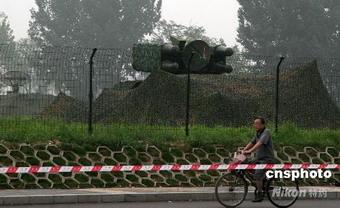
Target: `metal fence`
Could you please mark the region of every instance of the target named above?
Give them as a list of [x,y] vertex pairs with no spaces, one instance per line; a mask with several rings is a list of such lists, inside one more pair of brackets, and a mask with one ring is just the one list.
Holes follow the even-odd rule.
[[175,75],[158,70],[150,74],[136,71],[132,69],[132,54],[131,49],[99,49],[94,53],[93,49],[87,48],[55,47],[35,47],[24,45],[0,45],[0,69],[1,75],[0,84],[0,120],[11,125],[22,125],[27,122],[33,121],[75,123],[91,133],[96,130],[96,125],[112,125],[132,127],[142,125],[152,126],[156,129],[180,129],[185,126],[187,111],[189,111],[189,126],[199,125],[204,127],[225,126],[240,126],[249,125],[255,115],[260,115],[264,117],[271,123],[290,122],[302,127],[313,128],[338,128],[340,120],[340,95],[339,91],[340,75],[340,59],[303,57],[285,57],[279,67],[280,57],[272,56],[261,56],[238,54],[228,58],[228,62],[233,66],[234,70],[231,74],[213,75],[190,75],[190,101],[188,109],[186,104],[187,92],[187,82],[186,75]]

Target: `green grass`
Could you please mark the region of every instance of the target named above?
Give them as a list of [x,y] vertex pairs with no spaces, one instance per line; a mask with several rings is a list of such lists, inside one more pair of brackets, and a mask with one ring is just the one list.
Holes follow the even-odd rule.
[[[119,148],[124,145],[129,145],[137,147],[147,144],[151,144],[161,147],[167,147],[171,145],[183,147],[199,147],[220,144],[232,148],[246,144],[254,134],[254,130],[250,127],[244,127],[236,128],[219,126],[210,128],[202,126],[192,126],[190,132],[190,136],[186,138],[183,127],[150,126],[146,125],[123,125],[113,124],[109,125],[99,124],[94,124],[94,132],[91,136],[87,134],[87,128],[86,124],[74,123],[67,123],[57,120],[37,120],[29,118],[12,118],[10,119],[0,119],[0,139],[6,141],[14,143],[46,143],[52,140],[57,140],[62,143],[71,144],[77,144],[86,147],[89,149],[101,145],[105,145],[114,148]],[[274,145],[277,147],[287,145],[298,147],[311,146],[320,149],[330,146],[340,149],[340,130],[324,129],[302,129],[290,124],[282,124],[277,134],[273,133]]]

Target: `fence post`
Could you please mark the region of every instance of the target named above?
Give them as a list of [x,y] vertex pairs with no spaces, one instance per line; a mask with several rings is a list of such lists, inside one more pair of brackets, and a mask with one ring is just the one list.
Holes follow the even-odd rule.
[[97,48],[93,48],[92,51],[92,53],[89,62],[90,67],[89,74],[89,103],[88,120],[88,134],[92,134],[93,132],[92,122],[93,106],[93,59],[97,50]]
[[186,115],[185,126],[185,130],[186,136],[189,136],[189,132],[190,114],[190,95],[191,91],[190,80],[190,73],[191,75],[190,69],[191,71],[190,67],[194,53],[192,53],[189,60],[187,67],[187,89],[186,106]]
[[275,108],[274,112],[275,126],[275,131],[277,134],[278,130],[278,124],[279,108],[279,90],[280,74],[280,67],[282,63],[285,58],[286,57],[280,57],[279,63],[277,65],[276,70],[276,74],[275,91]]

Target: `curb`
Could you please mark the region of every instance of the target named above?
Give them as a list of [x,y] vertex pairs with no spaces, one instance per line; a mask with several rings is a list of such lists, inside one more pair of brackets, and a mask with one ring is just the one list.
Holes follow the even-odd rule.
[[[158,202],[181,201],[212,201],[216,200],[214,193],[198,192],[170,192],[168,193],[147,192],[143,193],[107,193],[73,194],[40,195],[35,195],[31,196],[27,195],[5,196],[0,196],[0,205],[30,205],[53,204],[64,204],[87,203],[107,203],[130,202]],[[303,198],[300,198],[300,200],[306,199],[313,200],[340,200],[340,192],[327,192],[327,198],[314,198],[307,196]],[[253,198],[253,193],[248,193],[247,198],[249,200]]]

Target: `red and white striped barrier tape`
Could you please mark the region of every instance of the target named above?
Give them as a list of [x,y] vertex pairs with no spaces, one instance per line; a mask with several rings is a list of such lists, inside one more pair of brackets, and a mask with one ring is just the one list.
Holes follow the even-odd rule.
[[304,164],[217,164],[205,165],[199,164],[181,165],[177,164],[167,165],[136,165],[114,166],[49,166],[43,167],[39,166],[21,167],[0,167],[0,174],[23,173],[54,173],[77,172],[123,172],[146,171],[186,171],[190,170],[192,171],[215,170],[243,170],[266,169],[283,169],[287,170],[300,169],[340,169],[340,164],[309,164]]

